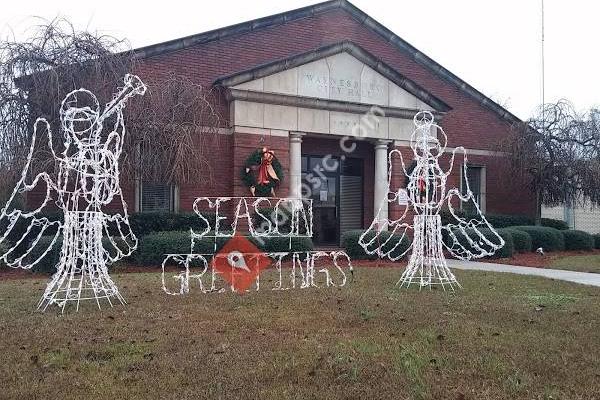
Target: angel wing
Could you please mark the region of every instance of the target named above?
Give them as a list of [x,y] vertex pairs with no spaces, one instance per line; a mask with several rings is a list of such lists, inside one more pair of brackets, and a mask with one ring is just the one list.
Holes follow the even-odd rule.
[[403,257],[410,249],[412,245],[408,235],[408,231],[413,229],[413,226],[405,221],[409,210],[409,204],[405,205],[402,213],[400,217],[396,219],[389,219],[388,212],[389,205],[398,202],[402,188],[401,186],[394,190],[392,184],[394,160],[394,156],[398,156],[400,161],[400,166],[402,171],[398,175],[403,178],[407,175],[406,168],[402,155],[396,148],[388,154],[388,176],[386,196],[382,201],[376,214],[372,222],[367,230],[360,235],[358,242],[368,255],[376,255],[380,258],[387,258],[393,262]]
[[[505,244],[504,240],[487,220],[483,214],[475,197],[470,188],[467,177],[467,160],[464,148],[456,148],[452,155],[451,165],[453,165],[455,156],[458,151],[462,151],[464,159],[462,170],[463,185],[465,186],[465,192],[463,195],[458,189],[454,188],[448,191],[447,198],[447,204],[452,219],[456,222],[452,222],[441,228],[445,239],[443,243],[445,248],[456,258],[467,260],[493,255],[498,250],[502,248]],[[474,214],[466,216],[459,216],[453,206],[452,202],[457,202],[468,205],[470,208],[476,210]]]
[[104,235],[103,246],[105,254],[105,258],[108,263],[113,263],[123,258],[130,256],[137,247],[138,243],[138,239],[132,231],[127,210],[127,206],[123,198],[121,191],[119,190],[118,198],[120,199],[120,204],[121,212],[109,215],[107,215],[104,221]]
[[[0,260],[10,267],[28,269],[33,267],[37,264],[46,256],[56,243],[62,231],[62,221],[54,220],[41,214],[50,211],[48,205],[52,201],[52,197],[58,193],[54,182],[46,171],[35,176],[31,182],[27,182],[27,177],[30,171],[38,133],[38,127],[43,126],[48,134],[50,151],[54,154],[52,146],[52,136],[48,122],[44,119],[37,119],[35,124],[27,159],[20,178],[5,205],[0,212]],[[30,211],[21,210],[17,199],[18,195],[30,192],[29,200],[37,194],[45,196],[39,205]]]

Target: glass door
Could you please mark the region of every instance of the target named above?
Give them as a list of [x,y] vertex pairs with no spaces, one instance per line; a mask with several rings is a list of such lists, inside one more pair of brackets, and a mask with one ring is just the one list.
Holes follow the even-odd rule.
[[337,245],[339,236],[338,226],[339,206],[338,202],[339,182],[339,162],[335,157],[303,156],[302,159],[303,197],[313,199],[313,242],[318,245]]
[[309,198],[313,200],[313,242],[319,246],[340,246],[340,233],[350,230],[362,228],[363,212],[363,160],[356,158],[345,157],[341,159],[331,156],[320,156],[302,155],[302,194],[304,198]]

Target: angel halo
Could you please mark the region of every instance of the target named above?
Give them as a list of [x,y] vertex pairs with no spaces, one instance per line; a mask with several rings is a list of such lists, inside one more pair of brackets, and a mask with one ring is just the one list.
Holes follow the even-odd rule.
[[[63,133],[64,149],[54,149],[51,127],[46,119],[38,118],[35,123],[28,156],[20,178],[6,204],[0,211],[0,244],[12,241],[12,245],[0,256],[0,260],[14,268],[30,269],[40,262],[52,249],[56,242],[63,240],[57,269],[38,304],[38,309],[44,310],[51,304],[56,304],[64,310],[67,303],[75,303],[78,310],[80,300],[95,300],[99,308],[101,299],[106,299],[112,307],[111,297],[124,304],[123,298],[108,273],[108,265],[131,254],[137,247],[137,239],[129,225],[128,215],[119,180],[119,160],[123,146],[125,131],[123,109],[129,97],[145,94],[146,86],[137,76],[127,74],[124,78],[124,86],[102,110],[95,95],[86,89],[70,91],[60,105],[60,127]],[[49,151],[55,162],[55,173],[41,172],[29,182],[28,178],[40,127],[47,132]],[[30,211],[20,210],[15,201],[17,194],[39,190],[45,196],[40,205]],[[63,220],[52,220],[41,213],[48,211],[52,201],[64,216]],[[102,209],[110,203],[117,206],[120,212],[107,214]]]
[[[395,148],[388,155],[388,170],[387,195],[382,202],[398,203],[403,187],[394,191],[391,186],[394,156],[399,158],[403,176],[409,178],[406,190],[408,197],[404,210],[398,219],[389,219],[386,214],[387,207],[382,203],[370,226],[359,238],[359,242],[368,254],[396,261],[405,255],[412,249],[407,267],[398,282],[400,286],[409,286],[414,283],[422,287],[436,285],[453,288],[460,285],[445,261],[444,250],[459,259],[466,260],[488,256],[504,246],[505,242],[489,223],[481,211],[467,180],[467,156],[464,147],[457,147],[451,152],[448,171],[440,166],[439,159],[446,151],[447,137],[443,129],[435,123],[433,115],[427,111],[420,111],[413,119],[415,127],[410,140],[410,145],[413,152],[413,170],[408,172],[401,152]],[[459,152],[463,155],[462,175],[464,188],[464,194],[457,188],[447,189],[448,178],[453,169],[455,158]],[[457,215],[453,203],[469,203],[476,212],[467,218]],[[451,217],[455,222],[443,226],[440,213],[445,204]],[[409,240],[412,232],[412,243],[404,250],[401,245],[405,240]],[[413,225],[409,220],[409,211],[413,216]]]

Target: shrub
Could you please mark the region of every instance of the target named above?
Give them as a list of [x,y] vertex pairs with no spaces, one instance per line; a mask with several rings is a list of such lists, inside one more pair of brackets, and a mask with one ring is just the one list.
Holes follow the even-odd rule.
[[[56,266],[60,259],[60,255],[62,244],[62,234],[57,239],[54,245],[42,260],[32,268],[33,272],[52,273],[56,272]],[[28,257],[29,260],[33,261],[40,257],[45,250],[50,244],[54,236],[42,236],[38,243]],[[113,247],[108,238],[103,238],[103,245],[105,249],[109,249],[110,256],[116,255]],[[117,245],[123,244],[123,240],[119,239]],[[124,261],[129,260],[126,258],[119,261]]]
[[[32,271],[36,272],[51,273],[56,272],[56,266],[60,258],[60,253],[62,240],[62,236],[59,236],[53,246],[43,259],[41,259],[39,263],[32,267]],[[54,236],[49,235],[47,236],[42,236],[27,258],[28,260],[33,261],[39,258],[52,241]]]
[[541,220],[541,224],[542,226],[551,227],[560,230],[567,230],[571,228],[569,226],[565,221],[561,220],[546,218],[542,218]]
[[595,243],[595,247],[596,249],[600,249],[600,234],[596,234],[594,235],[593,235]]
[[[134,213],[129,215],[129,219],[132,230],[138,237],[156,232],[173,231],[180,231],[192,229],[199,232],[206,230],[206,224],[196,213],[174,213],[152,212],[150,213]],[[210,226],[214,226],[215,213],[203,212],[202,215],[209,221]]]
[[[26,218],[20,217],[9,232],[6,239],[10,243],[16,243],[25,235],[27,230],[34,219],[33,217]],[[51,221],[63,221],[63,212],[49,212],[47,213],[41,213],[34,218],[47,218]],[[0,232],[5,233],[11,220],[7,218],[0,222]],[[53,226],[45,230],[45,235],[52,235],[56,233],[57,227]],[[28,237],[36,237],[39,232],[39,227],[31,230]]]
[[[164,259],[166,254],[186,254],[191,252],[191,240],[189,231],[169,231],[167,232],[157,232],[149,234],[140,238],[138,248],[134,254],[134,258],[137,263],[143,265],[154,266],[161,265]],[[193,252],[199,254],[209,254],[215,252],[215,238],[203,238],[205,239],[196,240]],[[217,238],[216,243],[216,252],[222,247],[227,238]]]
[[[348,255],[353,259],[376,259],[378,255],[368,255],[358,241],[360,237],[365,231],[363,230],[352,230],[342,234],[342,246]],[[390,251],[402,238],[400,245],[390,254],[391,257],[395,257],[407,250],[411,243],[409,238],[405,236],[403,239],[401,235],[394,234],[392,239],[386,244],[382,250],[384,252]],[[382,243],[387,241],[391,234],[391,233],[383,230],[380,234]],[[375,233],[376,232],[372,231],[367,234],[366,239],[368,240],[374,237]]]
[[[263,216],[266,217],[271,221],[273,227],[277,226],[279,232],[283,234],[291,232],[292,227],[291,222],[292,216],[290,210],[282,206],[276,209],[273,207],[265,207],[259,208],[263,218],[256,213],[253,213],[252,218],[254,228],[260,232],[261,230],[266,228],[261,224],[265,223]],[[305,222],[300,216],[299,227],[300,233],[302,234],[306,233],[306,227]]]
[[512,234],[509,232],[502,230],[498,230],[498,233],[502,238],[505,242],[504,246],[495,252],[490,258],[508,258],[512,257],[515,251],[514,240]]
[[532,250],[541,247],[546,251],[557,251],[564,250],[565,246],[564,237],[562,232],[554,228],[538,226],[516,226],[512,229],[517,229],[526,232],[531,236],[532,242]]
[[530,235],[526,232],[521,230],[516,229],[510,228],[502,228],[502,231],[510,233],[512,237],[515,252],[530,252],[532,249],[532,240]]
[[[276,213],[274,207],[264,207],[260,208],[260,212],[263,216],[268,218],[272,222],[272,227],[277,226],[280,232],[285,233],[291,231],[291,213],[286,209],[284,207],[278,208]],[[263,218],[256,213],[252,213],[252,219],[254,228],[259,231],[262,229],[268,229],[262,226],[263,221],[267,225]]]
[[[511,233],[500,229],[497,232],[505,242],[504,246],[496,251],[490,258],[510,258],[514,253],[514,245]],[[464,234],[462,230],[454,230],[453,233],[460,244],[468,250],[476,254],[481,252],[470,243],[466,236],[467,234],[472,241],[480,242],[480,236],[472,229],[467,229]],[[494,243],[498,241],[497,237],[492,233],[491,229],[481,228],[479,230],[490,242]],[[484,250],[491,251],[491,247],[483,242],[484,243],[479,244]]]
[[[486,214],[485,216],[489,223],[495,228],[502,228],[520,225],[533,225],[535,221],[532,217],[524,215],[514,215],[492,214]],[[448,223],[455,223],[454,219],[448,210],[444,210],[440,213],[442,220],[442,225],[448,225]],[[471,217],[476,218],[479,216],[467,214],[460,210],[455,210],[455,214],[460,217],[465,218]]]
[[577,230],[567,230],[562,232],[564,236],[565,245],[565,249],[570,250],[589,250],[593,249],[595,244],[594,237],[590,234],[586,232]]
[[531,225],[535,222],[533,218],[529,216],[523,215],[513,215],[491,214],[486,214],[486,218],[491,225],[496,228],[503,228],[521,225]]
[[287,252],[291,251],[295,252],[312,251],[314,247],[311,237],[294,237],[290,238],[284,237],[266,237],[262,238],[256,237],[249,237],[250,241],[254,243],[261,251],[268,252]]
[[[206,224],[196,213],[174,213],[152,212],[150,213],[133,213],[129,214],[129,221],[132,230],[137,237],[141,237],[150,233],[168,231],[180,231],[192,229],[196,231],[202,231],[206,228]],[[9,241],[15,242],[22,237],[31,221],[23,219],[19,221],[10,233]],[[62,212],[50,212],[41,214],[40,217],[46,217],[53,221],[62,221],[64,216]],[[202,214],[209,222],[211,226],[214,226],[215,214],[210,212],[203,212]],[[50,229],[45,232],[50,237],[56,230]],[[111,232],[112,236],[118,234],[118,232]],[[6,226],[0,226],[0,232]]]
[[[161,265],[165,258],[165,254],[186,254],[190,253],[191,240],[189,231],[172,231],[170,232],[158,232],[144,236],[140,239],[140,243],[136,252],[134,253],[135,261],[141,265],[154,266]],[[276,237],[262,238],[265,240],[259,240],[261,238],[249,237],[249,240],[255,244],[261,251],[270,252],[309,251],[313,249],[313,244],[311,238],[294,238]],[[219,251],[230,238],[226,237],[214,238],[205,237],[194,241],[194,247],[191,251],[196,254],[212,254]]]
[[[4,242],[0,242],[0,256],[4,255],[9,249],[10,248],[6,241],[2,241]],[[6,266],[3,262],[4,261],[0,260],[0,268],[2,268]]]

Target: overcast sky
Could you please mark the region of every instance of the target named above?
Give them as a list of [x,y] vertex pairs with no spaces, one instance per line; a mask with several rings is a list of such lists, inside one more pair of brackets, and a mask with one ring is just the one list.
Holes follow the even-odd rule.
[[[353,4],[470,84],[524,119],[531,115],[541,100],[541,0],[393,0],[353,0]],[[309,0],[242,0],[196,1],[172,0],[161,2],[149,2],[116,0],[86,1],[79,0],[47,1],[10,0],[2,3],[0,10],[0,33],[3,39],[12,34],[21,39],[27,37],[29,27],[37,22],[31,16],[51,19],[60,16],[69,19],[78,28],[101,32],[128,39],[133,47],[148,45],[229,25],[316,3]],[[588,0],[545,0],[546,101],[553,101],[563,98],[569,99],[579,111],[600,105],[599,89],[600,53],[597,40],[600,36],[600,2]]]

